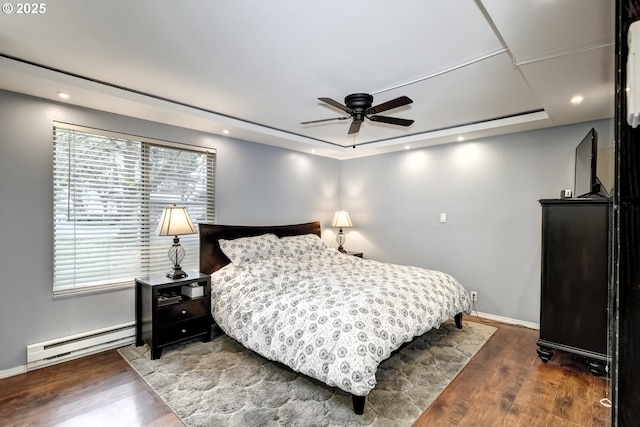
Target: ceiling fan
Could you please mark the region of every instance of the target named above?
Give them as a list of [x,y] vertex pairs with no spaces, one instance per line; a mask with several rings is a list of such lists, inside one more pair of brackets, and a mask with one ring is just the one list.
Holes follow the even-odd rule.
[[358,132],[365,118],[377,122],[403,126],[410,126],[415,121],[406,119],[377,115],[378,113],[409,104],[414,102],[405,95],[372,107],[373,99],[372,95],[361,93],[357,93],[346,96],[344,105],[330,98],[317,98],[324,102],[349,114],[349,116],[300,122],[303,124],[309,124],[335,120],[344,120],[354,118],[347,134],[353,134]]

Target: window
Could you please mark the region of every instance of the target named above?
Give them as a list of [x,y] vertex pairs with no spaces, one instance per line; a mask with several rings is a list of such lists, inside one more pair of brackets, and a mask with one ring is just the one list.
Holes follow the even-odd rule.
[[[215,217],[215,151],[190,148],[175,144],[54,122],[54,163],[53,167],[54,295],[83,292],[130,285],[135,276],[169,271],[173,267],[166,254],[172,243],[172,238],[154,235],[163,208],[174,205],[186,206],[193,222],[213,222]],[[180,236],[180,241],[188,254],[182,264],[183,269],[198,270],[199,235]]]

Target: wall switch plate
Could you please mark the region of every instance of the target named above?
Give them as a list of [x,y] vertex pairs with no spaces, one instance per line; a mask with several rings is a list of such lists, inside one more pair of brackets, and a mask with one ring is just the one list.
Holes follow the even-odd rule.
[[441,213],[440,216],[440,222],[442,223],[446,223],[447,221],[447,214],[445,213]]

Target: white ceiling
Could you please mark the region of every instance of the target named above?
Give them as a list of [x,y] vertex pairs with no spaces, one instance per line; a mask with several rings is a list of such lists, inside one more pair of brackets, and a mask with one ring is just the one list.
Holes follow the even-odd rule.
[[[456,141],[461,134],[466,139],[614,117],[614,2],[602,0],[271,0],[202,0],[180,1],[152,0],[59,0],[45,3],[46,11],[40,14],[3,13],[0,17],[0,88],[56,100],[59,90],[70,94],[69,103],[220,134],[227,128],[229,136],[341,159]],[[345,95],[362,92],[373,94],[375,105],[406,94],[414,103],[380,114],[416,120],[409,128],[366,121],[356,135],[347,135],[350,119],[302,126],[301,121],[344,116],[342,112],[316,99],[326,96],[344,104]],[[574,94],[585,97],[579,106],[569,103]]]

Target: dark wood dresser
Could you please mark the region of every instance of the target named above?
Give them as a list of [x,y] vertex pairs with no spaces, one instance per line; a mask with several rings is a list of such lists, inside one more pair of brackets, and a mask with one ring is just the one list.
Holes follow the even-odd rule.
[[544,363],[553,357],[554,348],[580,356],[586,360],[593,374],[604,375],[610,362],[608,320],[610,268],[610,232],[611,200],[606,198],[540,199],[542,210],[541,296],[540,305],[540,335],[537,354]]

